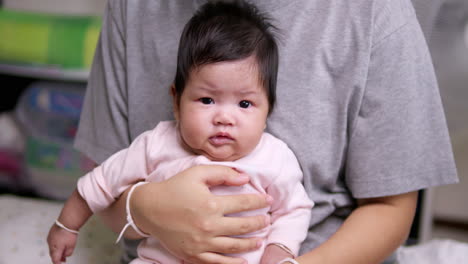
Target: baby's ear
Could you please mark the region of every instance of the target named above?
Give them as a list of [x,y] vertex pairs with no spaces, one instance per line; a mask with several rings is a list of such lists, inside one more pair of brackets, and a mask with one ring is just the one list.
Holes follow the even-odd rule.
[[177,122],[179,119],[179,106],[177,98],[178,98],[175,86],[175,84],[172,84],[170,88],[170,93],[172,97],[173,107],[173,111],[174,117],[176,120]]
[[173,82],[170,87],[170,93],[173,98],[173,100],[176,96],[176,90],[175,85]]

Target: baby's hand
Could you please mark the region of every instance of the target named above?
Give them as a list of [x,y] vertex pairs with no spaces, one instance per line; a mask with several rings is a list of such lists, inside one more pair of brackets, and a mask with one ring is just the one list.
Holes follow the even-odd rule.
[[66,261],[66,257],[71,256],[76,245],[77,238],[77,234],[74,234],[63,229],[54,224],[51,228],[48,235],[47,240],[49,248],[49,254],[53,263],[54,264],[59,264]]
[[261,260],[261,264],[276,264],[282,260],[286,258],[293,258],[294,256],[289,252],[274,244],[269,244],[265,249]]

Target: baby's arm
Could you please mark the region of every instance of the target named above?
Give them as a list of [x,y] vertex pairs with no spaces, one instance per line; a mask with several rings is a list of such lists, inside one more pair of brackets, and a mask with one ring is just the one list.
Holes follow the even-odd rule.
[[[66,257],[71,256],[75,247],[77,239],[77,234],[73,232],[68,231],[54,223],[49,232],[47,239],[49,249],[49,253],[53,264],[59,264],[66,261]],[[92,214],[92,212],[85,201],[81,196],[76,189],[75,189],[64,205],[57,221],[62,224],[67,228],[71,230],[79,230],[86,222]]]
[[78,235],[65,229],[76,230],[83,226],[88,219],[94,212],[98,212],[108,207],[131,185],[146,178],[148,174],[148,165],[147,161],[148,153],[148,148],[152,146],[149,142],[154,131],[147,131],[136,138],[129,147],[114,154],[100,165],[79,179],[77,184],[77,188],[66,202],[62,210],[58,219],[58,223],[63,224],[64,228],[60,227],[55,223],[51,228],[48,235],[49,253],[54,264],[58,264],[72,254]]
[[261,264],[275,264],[286,258],[294,258],[298,254],[300,245],[306,237],[310,221],[311,211],[313,204],[309,199],[301,185],[301,190],[297,189],[293,191],[289,190],[285,191],[296,197],[274,197],[274,203],[283,204],[283,209],[279,209],[271,213],[271,232],[266,240],[267,246],[262,257]]
[[306,237],[309,225],[313,203],[309,198],[302,184],[302,172],[296,158],[289,148],[280,152],[284,154],[280,157],[281,164],[277,171],[278,173],[274,180],[265,191],[275,199],[271,207],[271,230],[266,242],[267,246],[261,260],[261,264],[275,264],[286,258],[292,258],[296,257],[299,251],[300,245]]

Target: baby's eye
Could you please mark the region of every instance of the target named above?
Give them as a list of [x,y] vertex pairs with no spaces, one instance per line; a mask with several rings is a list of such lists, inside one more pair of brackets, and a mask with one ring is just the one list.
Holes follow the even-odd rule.
[[243,101],[239,102],[239,106],[242,108],[247,108],[251,106],[252,104],[251,102],[246,100],[241,100]]
[[204,104],[213,104],[214,102],[215,101],[211,98],[205,97],[201,98],[200,97],[199,101]]

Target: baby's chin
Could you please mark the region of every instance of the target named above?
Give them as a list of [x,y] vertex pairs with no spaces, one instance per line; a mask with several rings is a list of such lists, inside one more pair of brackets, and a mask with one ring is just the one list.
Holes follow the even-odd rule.
[[202,153],[202,154],[212,161],[234,161],[239,159],[240,157],[241,159],[240,155],[237,155],[233,153],[232,154],[228,153],[212,153],[204,152],[206,153]]
[[212,161],[233,161],[237,160],[243,156],[238,154],[233,149],[226,146],[215,148],[203,144],[196,146],[189,144],[186,140],[182,139],[181,143],[183,148],[189,152],[191,152],[197,155],[203,155],[208,159]]
[[195,150],[196,154],[202,155],[208,158],[209,160],[214,161],[235,161],[241,158],[244,155],[230,151],[221,151],[201,150]]

